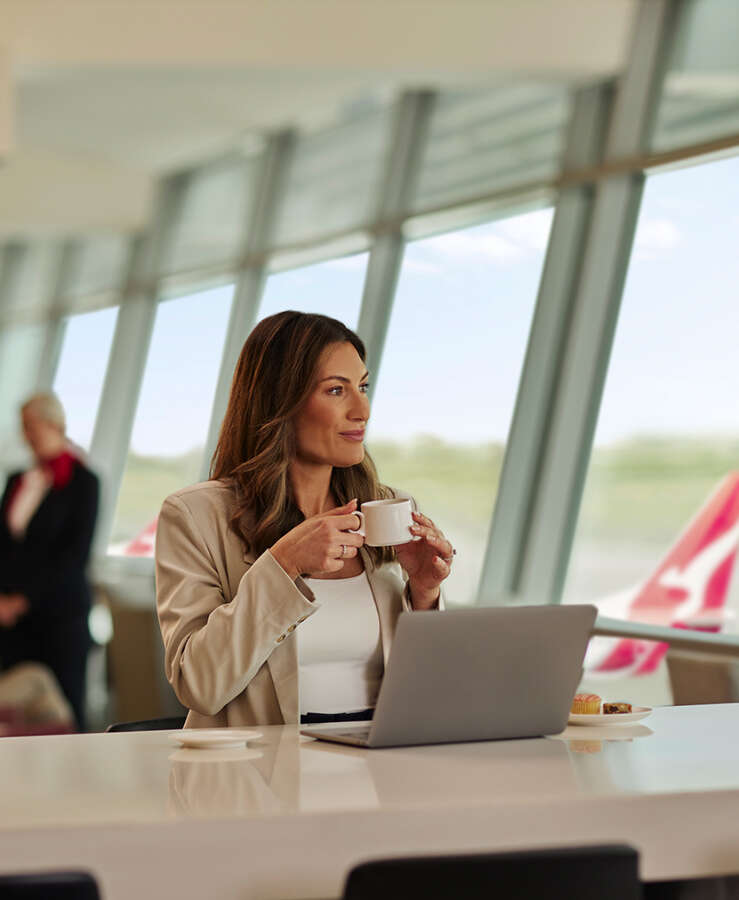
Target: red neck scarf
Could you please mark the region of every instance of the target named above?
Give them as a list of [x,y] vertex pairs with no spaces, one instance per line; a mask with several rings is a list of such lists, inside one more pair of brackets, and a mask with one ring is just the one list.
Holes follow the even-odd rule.
[[[66,450],[54,458],[42,461],[40,465],[51,475],[52,480],[51,491],[64,488],[72,479],[76,463],[76,457]],[[9,512],[17,496],[23,481],[23,475],[15,481],[10,490],[6,508]]]
[[71,481],[75,467],[76,459],[70,452],[65,450],[53,459],[47,459],[42,462],[42,466],[51,474],[52,480],[52,490],[58,490],[65,487]]

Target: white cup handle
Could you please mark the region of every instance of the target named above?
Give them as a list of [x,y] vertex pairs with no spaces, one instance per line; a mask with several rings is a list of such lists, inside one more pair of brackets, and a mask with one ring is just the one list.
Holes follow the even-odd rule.
[[360,527],[357,529],[349,529],[348,533],[358,534],[363,537],[366,537],[365,528],[365,519],[364,515],[360,510],[356,510],[353,514],[359,518],[360,523]]

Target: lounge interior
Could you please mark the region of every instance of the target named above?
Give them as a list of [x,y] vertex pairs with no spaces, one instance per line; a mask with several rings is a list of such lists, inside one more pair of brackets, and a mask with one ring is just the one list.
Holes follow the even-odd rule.
[[[394,0],[63,0],[0,0],[0,476],[29,466],[18,413],[27,396],[53,390],[66,408],[69,441],[101,479],[101,498],[88,574],[94,589],[86,705],[89,732],[103,732],[113,723],[181,717],[186,711],[167,682],[156,607],[154,540],[161,501],[182,486],[207,480],[236,360],[253,325],[285,308],[326,313],[354,328],[367,345],[373,409],[367,443],[384,481],[408,489],[450,535],[458,551],[446,591],[448,608],[594,602],[599,612],[579,689],[656,708],[739,702],[739,586],[733,568],[739,536],[735,347],[739,157],[739,5],[732,0]],[[261,812],[290,807],[285,744],[276,739],[268,754],[275,795]],[[188,808],[205,784],[172,767],[168,809]],[[360,873],[345,897],[393,896],[380,874]],[[647,874],[662,881],[708,874],[708,869],[675,870],[650,862]],[[624,854],[620,897],[631,896],[634,858]],[[265,882],[252,896],[278,896],[291,885]],[[242,785],[240,816],[263,788]],[[391,872],[390,884],[418,884],[415,873]],[[374,787],[394,782],[378,762]],[[460,869],[431,875],[459,884]],[[228,795],[234,781],[213,786]],[[240,896],[234,884],[218,896]]]
[[[376,375],[395,352],[386,339],[411,301],[397,295],[414,270],[467,260],[475,278],[484,277],[483,264],[522,256],[531,284],[513,286],[512,301],[528,307],[506,324],[504,302],[496,320],[519,343],[491,403],[490,426],[463,436],[455,452],[455,423],[437,425],[426,408],[402,445],[395,411],[378,424],[380,451],[403,478],[408,467],[397,459],[413,439],[446,441],[446,467],[487,438],[493,458],[484,473],[486,497],[464,539],[466,552],[449,599],[454,605],[598,598],[604,542],[576,575],[570,559],[614,329],[590,334],[606,344],[573,381],[593,380],[588,391],[570,392],[573,431],[557,436],[557,394],[568,391],[561,356],[575,347],[574,320],[549,269],[571,265],[555,234],[567,235],[561,199],[598,190],[613,173],[637,179],[703,164],[729,168],[739,126],[733,3],[689,2],[665,24],[651,59],[634,35],[642,5],[633,0],[512,4],[446,3],[188,3],[185,16],[168,0],[133,7],[109,1],[99,17],[81,0],[50,16],[45,3],[5,2],[0,114],[0,368],[0,464],[6,473],[24,465],[17,406],[34,390],[56,388],[74,407],[70,435],[104,479],[92,570],[98,599],[92,623],[99,650],[92,658],[90,712],[95,723],[175,713],[180,708],[163,679],[153,600],[152,532],[159,503],[170,490],[206,477],[234,360],[249,326],[271,310],[320,302],[358,328],[371,350]],[[163,311],[199,295],[202,318],[218,321],[191,430],[165,420],[188,415],[175,381],[150,382],[158,353],[166,366],[178,337]],[[685,521],[677,518],[640,553],[638,527],[621,560],[620,588],[645,578]],[[671,702],[674,685],[663,662],[655,676],[628,683],[654,702]],[[629,75],[641,97],[618,137],[614,93]],[[463,528],[464,504],[427,490],[428,502]],[[648,254],[671,242],[670,224],[644,225]],[[179,446],[143,436],[148,420],[164,415],[158,427],[183,433]],[[706,696],[734,678],[724,658],[720,670],[705,678]],[[581,248],[596,268],[609,239]],[[175,392],[169,414],[154,395],[165,388]],[[558,326],[536,335],[546,307]],[[615,260],[615,286],[629,259]],[[651,434],[634,415],[633,434]],[[641,136],[626,132],[642,114]],[[559,477],[568,496],[552,496]],[[593,503],[624,503],[605,494]],[[491,269],[491,303],[499,276]]]

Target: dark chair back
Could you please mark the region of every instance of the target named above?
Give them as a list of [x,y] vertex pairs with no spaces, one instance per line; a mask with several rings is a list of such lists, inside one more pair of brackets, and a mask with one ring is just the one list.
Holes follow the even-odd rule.
[[406,900],[411,897],[422,897],[428,900],[556,900],[641,900],[641,887],[638,874],[638,854],[633,848],[622,845],[599,846],[451,856],[434,856],[377,860],[358,865],[348,875],[343,896],[344,900]]
[[106,732],[146,731],[151,730],[172,730],[181,729],[184,725],[186,716],[179,716],[175,717],[160,718],[127,722],[113,723],[106,728]]
[[95,879],[88,873],[77,871],[55,872],[0,875],[0,899],[5,900],[99,900],[100,897]]

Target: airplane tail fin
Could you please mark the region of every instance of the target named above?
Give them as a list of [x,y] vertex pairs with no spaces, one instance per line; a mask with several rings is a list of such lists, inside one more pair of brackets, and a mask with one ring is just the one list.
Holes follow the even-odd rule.
[[[618,617],[643,623],[718,632],[726,619],[725,606],[739,542],[739,472],[731,472],[725,477],[684,530],[648,579],[629,595],[628,602],[620,609]],[[625,668],[635,675],[654,671],[667,650],[669,644],[626,638],[616,638],[601,646],[601,653],[588,654],[593,658],[591,673],[622,673]]]
[[123,555],[128,556],[135,556],[152,557],[154,554],[154,550],[158,518],[158,514],[153,521],[149,523],[146,527],[129,542],[125,546],[123,550]]

